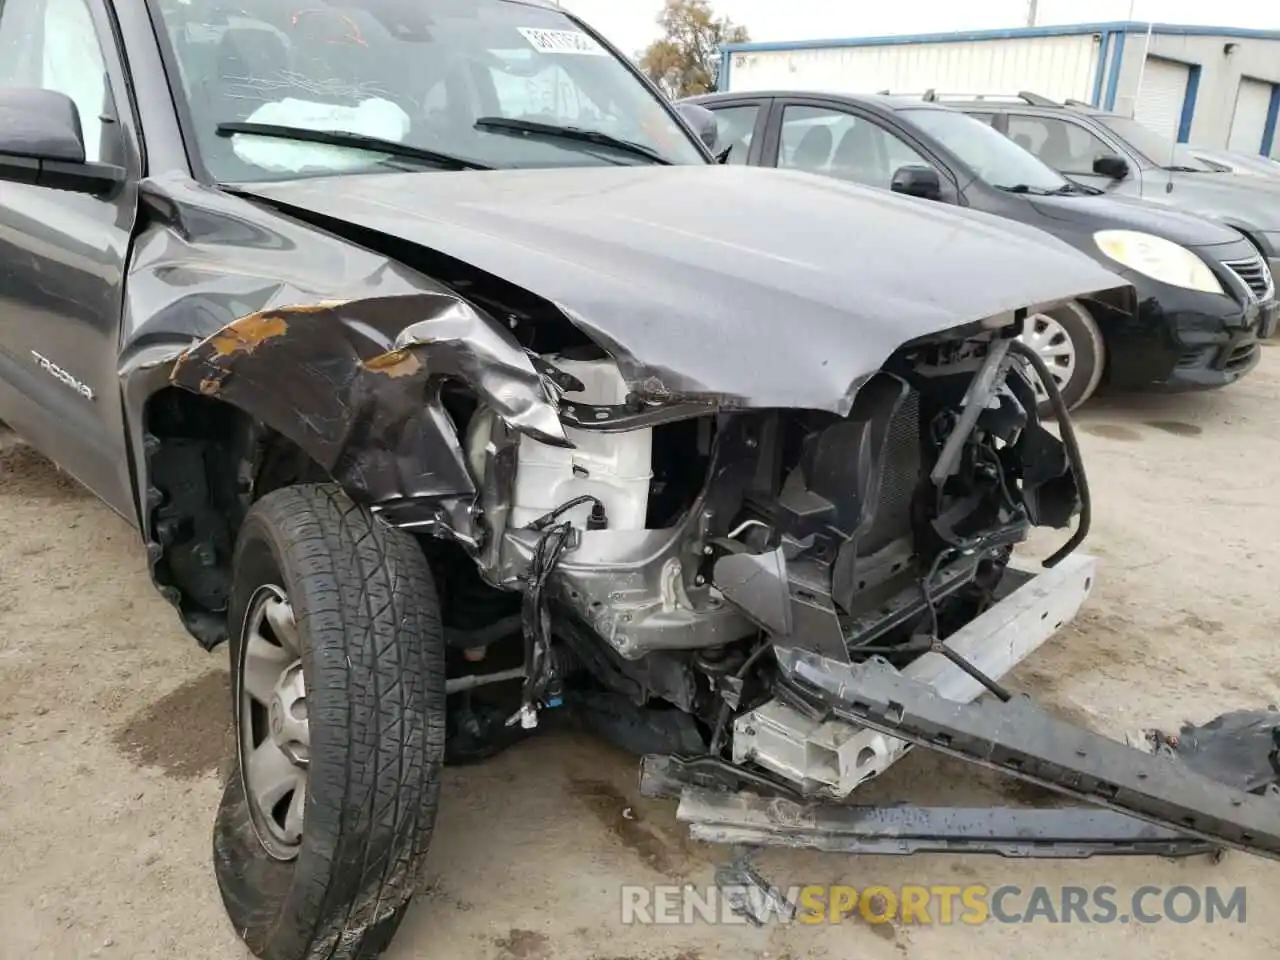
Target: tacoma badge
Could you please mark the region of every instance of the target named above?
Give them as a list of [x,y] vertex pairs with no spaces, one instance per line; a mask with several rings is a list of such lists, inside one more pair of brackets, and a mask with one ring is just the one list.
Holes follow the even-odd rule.
[[89,386],[33,349],[31,353],[35,361],[44,371],[75,391],[86,399],[92,402],[95,398],[94,391]]

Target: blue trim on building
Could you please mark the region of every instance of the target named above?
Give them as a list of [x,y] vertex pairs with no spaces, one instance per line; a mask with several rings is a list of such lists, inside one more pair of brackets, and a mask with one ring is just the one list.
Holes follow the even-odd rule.
[[1104,75],[1106,71],[1106,60],[1113,34],[1113,31],[1107,31],[1102,34],[1097,56],[1097,63],[1094,76],[1092,92],[1090,103],[1096,107],[1101,105]]
[[[1218,27],[1203,25],[1186,25],[1155,23],[1151,32],[1155,34],[1182,36],[1203,36],[1271,40],[1280,40],[1280,31],[1248,28]],[[1130,22],[1124,25],[1131,32],[1146,32],[1147,24],[1143,22]]]
[[1126,37],[1126,33],[1120,32],[1115,35],[1115,44],[1113,48],[1105,99],[1103,107],[1106,111],[1114,110],[1116,101],[1119,78],[1122,66]]
[[726,46],[721,48],[719,54],[719,70],[717,76],[716,89],[719,93],[729,90],[729,76],[731,65],[731,55]]
[[[725,45],[721,52],[764,52],[806,50],[820,48],[895,45],[923,43],[970,42],[976,41],[1114,33],[1122,37],[1127,32],[1146,34],[1149,25],[1145,22],[1118,21],[1082,24],[886,36],[803,40],[799,41],[749,42]],[[1156,23],[1151,26],[1152,34],[1187,36],[1205,36],[1270,40],[1280,40],[1280,31],[1239,28],[1169,24]]]
[[1177,142],[1182,143],[1188,142],[1196,103],[1202,68],[1200,64],[1188,64],[1188,76],[1177,136]]
[[1274,147],[1277,121],[1280,116],[1280,84],[1273,84],[1260,150],[1261,155],[1270,156]]

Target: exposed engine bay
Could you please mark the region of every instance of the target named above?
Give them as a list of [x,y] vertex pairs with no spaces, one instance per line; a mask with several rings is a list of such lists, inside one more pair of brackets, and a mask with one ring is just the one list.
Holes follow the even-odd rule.
[[[1126,745],[1064,723],[1004,689],[1001,677],[1075,615],[1093,583],[1094,560],[1072,553],[1089,530],[1089,491],[1070,420],[1056,388],[1048,388],[1062,438],[1040,423],[1032,377],[1052,383],[1042,360],[1016,340],[1021,316],[960,336],[906,345],[859,387],[848,415],[792,410],[703,411],[639,399],[607,355],[540,355],[535,362],[567,419],[564,445],[546,445],[479,408],[468,422],[466,455],[481,492],[479,517],[488,528],[476,556],[486,585],[518,595],[519,611],[453,635],[474,668],[487,658],[487,642],[520,627],[521,666],[450,680],[458,700],[450,716],[454,760],[486,755],[558,711],[641,755],[641,792],[681,800],[677,815],[698,839],[745,848],[766,845],[889,854],[962,849],[1008,856],[1191,855],[1230,846],[1280,857],[1274,802],[1280,771],[1280,729],[1270,714],[1239,712],[1171,737],[1152,731],[1144,743]],[[946,753],[1106,809],[850,807],[850,794],[916,745]],[[1078,516],[1075,533],[1032,574],[1013,567],[1013,551],[1034,526],[1066,527]],[[489,681],[520,680],[519,703],[477,708],[470,697]],[[757,873],[739,864],[733,882],[762,887]]]
[[536,726],[539,711],[561,704],[583,681],[638,708],[672,705],[690,718],[674,741],[718,757],[733,739],[732,720],[772,700],[772,646],[793,646],[850,664],[875,656],[902,667],[990,607],[1016,543],[1034,526],[1066,527],[1081,501],[1064,443],[1038,421],[1032,369],[1010,348],[1019,323],[1011,315],[1003,325],[954,340],[936,339],[900,350],[859,388],[848,416],[800,410],[706,411],[693,405],[644,402],[631,393],[615,362],[602,351],[543,355],[535,362],[566,416],[566,446],[554,446],[513,430],[483,405],[469,417],[465,453],[481,492],[479,506],[487,536],[478,552],[480,574],[489,585],[521,594],[520,610],[456,635],[477,661],[494,630],[518,625],[523,642],[523,686],[518,715],[522,727]]

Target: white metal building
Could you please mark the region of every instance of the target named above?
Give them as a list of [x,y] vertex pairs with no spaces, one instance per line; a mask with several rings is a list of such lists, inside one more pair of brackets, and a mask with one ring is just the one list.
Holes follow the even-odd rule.
[[1062,26],[851,39],[732,44],[721,50],[720,90],[803,89],[862,93],[874,91],[1009,94],[1027,90],[1058,100],[1072,98],[1132,116],[1181,142],[1280,157],[1277,116],[1280,111],[1280,31],[1116,22]]

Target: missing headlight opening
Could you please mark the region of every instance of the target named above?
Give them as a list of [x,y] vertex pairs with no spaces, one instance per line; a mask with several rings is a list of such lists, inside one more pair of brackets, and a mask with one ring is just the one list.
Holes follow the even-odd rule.
[[[729,714],[773,703],[771,643],[791,645],[849,664],[875,656],[902,667],[990,607],[1013,549],[1034,525],[1065,527],[1078,512],[1080,467],[1038,419],[1032,373],[1008,351],[1014,326],[1009,317],[954,339],[937,338],[901,349],[857,390],[848,414],[788,409],[738,409],[642,397],[608,355],[542,354],[534,363],[556,394],[568,445],[552,446],[511,428],[482,404],[468,420],[464,447],[487,528],[479,570],[489,585],[522,591],[525,683],[518,720],[526,727],[582,680],[643,705],[665,700],[693,715],[703,751],[720,754]],[[996,682],[948,648],[942,650],[985,686],[1004,695]],[[750,759],[768,768],[769,756],[758,752]]]

